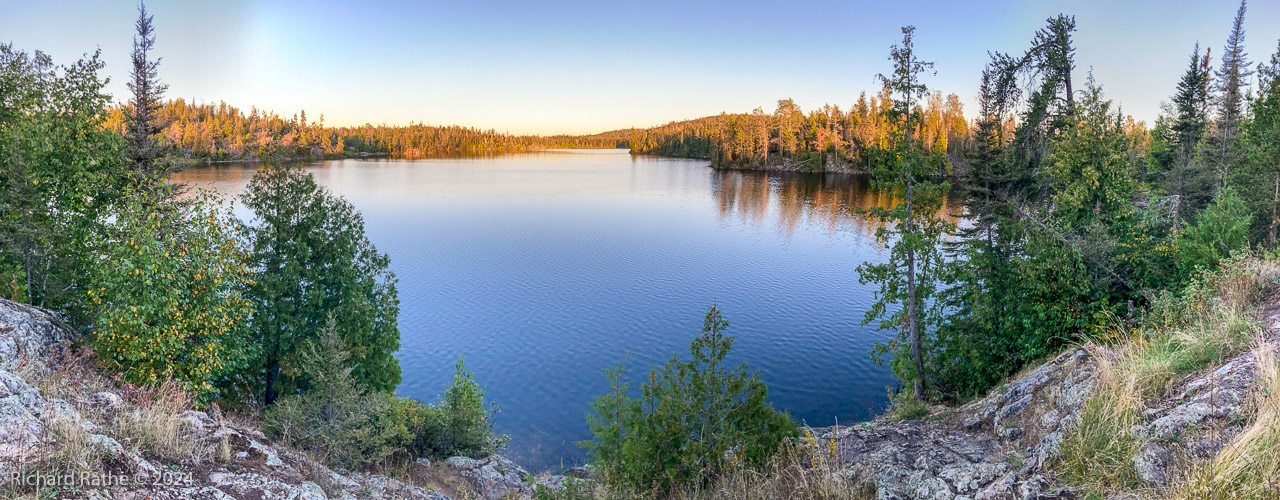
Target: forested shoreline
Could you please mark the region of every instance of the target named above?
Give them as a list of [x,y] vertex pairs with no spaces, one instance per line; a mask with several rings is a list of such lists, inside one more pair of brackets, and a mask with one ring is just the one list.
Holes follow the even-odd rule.
[[[959,98],[928,89],[930,47],[916,47],[915,27],[904,26],[878,79],[881,89],[844,110],[832,105],[804,112],[789,98],[763,109],[590,135],[523,136],[465,127],[428,125],[327,127],[322,118],[164,99],[151,16],[139,6],[127,103],[111,105],[99,52],[61,67],[43,53],[0,48],[0,297],[57,311],[79,336],[69,348],[85,373],[109,373],[99,382],[124,394],[149,394],[129,402],[138,413],[167,411],[154,420],[168,426],[187,407],[213,408],[256,423],[272,438],[337,467],[400,471],[452,455],[487,457],[506,443],[492,428],[498,411],[459,357],[453,379],[438,402],[398,398],[399,300],[389,258],[367,239],[363,217],[353,204],[322,187],[303,169],[274,162],[259,170],[240,199],[251,217],[240,221],[224,200],[195,192],[182,197],[168,176],[188,162],[327,157],[357,154],[421,157],[519,152],[550,148],[630,148],[633,153],[708,159],[714,168],[860,171],[895,201],[856,209],[874,223],[884,259],[863,262],[849,278],[875,290],[862,322],[888,333],[872,352],[900,381],[885,419],[922,422],[940,405],[958,405],[980,398],[1023,369],[1082,343],[1094,351],[1099,382],[1057,444],[1055,459],[1035,459],[1084,492],[1146,491],[1136,476],[1144,402],[1167,396],[1173,382],[1232,360],[1258,341],[1257,303],[1280,287],[1280,40],[1265,62],[1250,62],[1244,44],[1246,4],[1242,1],[1216,62],[1196,41],[1186,40],[1187,67],[1153,127],[1125,115],[1075,56],[1076,19],[1065,13],[1048,18],[1017,51],[994,51],[980,74],[979,109],[967,119]],[[726,366],[734,341],[719,307],[711,305],[687,352],[646,371],[634,391],[622,364],[605,371],[609,387],[586,417],[594,438],[583,442],[593,466],[579,489],[539,490],[540,498],[714,498],[767,485],[846,499],[863,492],[821,470],[837,454],[769,402],[767,386],[747,365]],[[1231,498],[1280,480],[1280,454],[1272,453],[1280,411],[1260,404],[1236,412],[1256,430],[1242,453],[1210,443],[1211,459],[1235,476],[1188,476]],[[96,468],[101,456],[57,456],[38,465],[61,472]],[[1255,376],[1280,389],[1280,369],[1261,350]],[[940,210],[953,187],[964,193],[963,225]],[[176,464],[186,458],[125,426],[153,454]],[[1168,496],[1195,497],[1197,484],[1173,484]],[[179,408],[154,409],[155,400],[178,401]]]

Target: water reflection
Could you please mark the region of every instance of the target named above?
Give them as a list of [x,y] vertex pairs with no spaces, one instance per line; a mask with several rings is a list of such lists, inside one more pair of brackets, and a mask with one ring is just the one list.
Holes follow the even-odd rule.
[[[876,207],[888,208],[900,202],[899,198],[886,191],[872,188],[869,176],[857,174],[823,174],[788,172],[769,172],[712,170],[712,191],[721,219],[733,219],[761,226],[775,218],[778,229],[787,234],[793,234],[799,226],[821,225],[831,232],[850,230],[868,238],[874,237],[875,231],[881,224],[862,215],[859,211]],[[953,195],[947,197],[940,212],[945,220],[958,224],[961,207],[959,198]]]

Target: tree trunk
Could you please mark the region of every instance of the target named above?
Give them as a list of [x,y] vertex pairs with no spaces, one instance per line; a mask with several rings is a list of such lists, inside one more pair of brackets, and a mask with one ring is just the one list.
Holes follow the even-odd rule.
[[1273,196],[1272,214],[1269,235],[1269,244],[1271,249],[1275,250],[1277,242],[1277,226],[1280,225],[1280,219],[1278,219],[1278,208],[1280,208],[1280,169],[1275,172],[1275,180]]
[[270,359],[267,364],[267,374],[266,387],[264,393],[264,406],[268,406],[272,404],[277,400],[278,396],[276,389],[276,384],[279,378],[280,372],[280,367],[277,359]]
[[[919,317],[915,279],[915,258],[914,249],[908,245],[907,255],[908,301],[908,319],[909,337],[911,344],[911,354],[914,359],[917,372],[913,387],[917,401],[923,401],[924,393],[924,365],[920,334],[918,323]],[[908,174],[906,204],[907,215],[906,226],[906,236],[914,232],[913,207],[913,189],[912,176]]]

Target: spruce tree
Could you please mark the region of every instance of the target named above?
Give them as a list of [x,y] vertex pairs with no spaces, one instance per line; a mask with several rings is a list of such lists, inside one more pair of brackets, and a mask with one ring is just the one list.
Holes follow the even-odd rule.
[[1196,151],[1205,134],[1208,123],[1208,113],[1210,74],[1208,53],[1201,57],[1198,42],[1191,56],[1189,65],[1179,82],[1172,100],[1174,109],[1173,123],[1168,127],[1170,135],[1167,139],[1172,149],[1168,164],[1164,170],[1161,185],[1170,195],[1176,196],[1175,221],[1184,220],[1202,208],[1213,198],[1213,175],[1196,156]]
[[168,172],[157,163],[164,152],[157,138],[166,126],[160,113],[163,103],[163,95],[168,86],[160,82],[158,74],[159,58],[153,58],[151,53],[156,40],[152,17],[148,14],[144,3],[140,3],[138,10],[139,16],[135,23],[136,33],[134,37],[131,57],[132,67],[130,80],[126,83],[132,95],[125,113],[126,125],[125,135],[126,141],[125,153],[136,184],[140,186],[153,186],[160,182]]
[[1205,153],[1212,166],[1217,169],[1220,185],[1226,185],[1232,174],[1232,168],[1239,163],[1243,155],[1236,141],[1240,125],[1244,116],[1245,85],[1253,72],[1244,49],[1245,34],[1243,27],[1244,16],[1246,11],[1246,0],[1242,0],[1236,16],[1221,59],[1221,66],[1217,73],[1214,88],[1214,103],[1216,107],[1216,114],[1214,124],[1215,130]]

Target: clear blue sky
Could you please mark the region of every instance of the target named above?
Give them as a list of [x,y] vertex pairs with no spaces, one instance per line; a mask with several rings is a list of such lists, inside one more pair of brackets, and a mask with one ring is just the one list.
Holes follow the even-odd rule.
[[[972,112],[978,79],[989,50],[1021,52],[1046,17],[1062,12],[1077,16],[1078,80],[1091,68],[1108,93],[1136,118],[1151,121],[1172,91],[1195,41],[1214,49],[1215,66],[1238,3],[1218,0],[981,2],[895,1],[861,2],[649,1],[406,1],[318,2],[237,0],[186,2],[153,0],[147,4],[157,24],[162,79],[170,85],[168,96],[271,109],[288,116],[304,108],[311,119],[324,113],[327,124],[389,123],[460,124],[516,133],[580,133],[656,124],[728,111],[771,110],[778,99],[790,97],[807,110],[829,102],[845,107],[874,85],[874,74],[888,71],[887,48],[900,39],[899,26],[915,24],[919,54],[937,63],[937,75],[926,80],[933,89],[959,94]],[[125,0],[0,0],[0,40],[26,50],[41,49],[64,63],[101,46],[112,81],[108,91],[123,100],[136,3]],[[1263,61],[1275,52],[1280,32],[1280,0],[1251,0],[1246,21],[1247,45],[1252,61]]]

